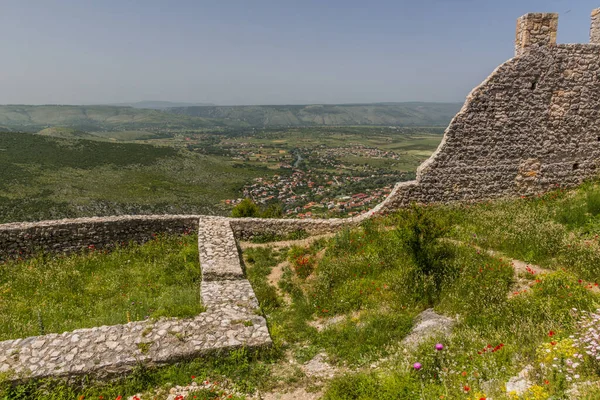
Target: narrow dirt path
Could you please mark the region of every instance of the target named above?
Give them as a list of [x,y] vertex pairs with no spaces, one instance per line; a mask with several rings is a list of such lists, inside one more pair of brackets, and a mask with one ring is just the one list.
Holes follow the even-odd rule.
[[295,240],[280,241],[264,243],[254,243],[246,241],[240,241],[239,244],[241,250],[245,250],[249,248],[253,248],[270,247],[276,249],[293,246],[294,245],[303,247],[307,246],[320,239],[326,239],[335,236],[335,233],[328,233],[326,234],[311,236],[305,239]]
[[[493,257],[505,259],[510,262],[515,272],[515,277],[516,283],[509,296],[510,297],[517,295],[530,288],[531,279],[526,279],[527,274],[531,277],[538,275],[542,275],[551,273],[555,271],[531,263],[527,263],[521,260],[514,259],[501,252],[491,249],[482,248],[476,245],[452,239],[443,239],[449,242],[462,246],[468,246],[485,253]],[[594,293],[600,293],[600,287],[589,283],[585,285],[586,289]]]

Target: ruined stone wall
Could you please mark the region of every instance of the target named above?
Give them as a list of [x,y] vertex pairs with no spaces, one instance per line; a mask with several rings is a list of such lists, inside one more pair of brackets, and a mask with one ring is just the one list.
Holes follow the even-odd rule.
[[[463,107],[450,124],[439,147],[429,160],[419,167],[416,181],[399,184],[381,207],[385,211],[390,211],[414,202],[429,203],[443,203],[459,201],[472,201],[543,193],[557,186],[572,187],[586,179],[598,176],[600,157],[600,44],[553,44],[556,35],[553,14],[529,14],[519,19],[517,34],[517,56],[499,67],[479,86],[470,93]],[[519,35],[531,38],[519,42]],[[533,31],[523,33],[524,25]],[[593,27],[591,35],[593,41],[595,32]],[[596,22],[596,10],[592,16]]]
[[198,229],[198,222],[199,216],[189,215],[183,216],[174,215],[170,216],[127,216],[69,219],[53,221],[49,221],[5,224],[0,225],[0,260],[15,257],[25,257],[39,251],[66,253],[70,253],[82,250],[92,246],[99,248],[111,247],[118,243],[133,241],[142,243],[152,238],[152,234],[194,232]]
[[97,249],[112,247],[119,243],[135,242],[142,243],[151,239],[154,234],[178,234],[186,232],[198,232],[198,220],[204,221],[200,227],[200,234],[204,231],[203,225],[212,221],[228,220],[236,238],[248,240],[257,235],[272,234],[284,236],[298,231],[304,231],[310,235],[314,235],[335,232],[344,227],[355,225],[366,217],[342,219],[303,219],[222,218],[206,217],[198,215],[149,215],[145,216],[123,216],[84,218],[35,222],[0,224],[0,260],[29,256],[37,252],[71,253],[87,249],[91,246]]
[[[108,378],[129,372],[141,363],[148,366],[160,366],[210,353],[224,353],[240,347],[255,348],[267,347],[272,344],[265,319],[258,311],[259,304],[250,283],[244,276],[231,226],[226,218],[203,217],[195,220],[195,229],[199,229],[199,259],[202,271],[200,292],[205,311],[191,318],[164,318],[131,322],[126,324],[79,329],[70,332],[56,333],[13,340],[0,341],[0,373],[6,379],[17,381],[35,378],[87,375],[94,375],[99,378]],[[151,219],[146,218],[147,227],[161,227],[158,221],[177,220],[173,218],[155,217]],[[134,227],[140,219],[131,218],[117,222]],[[125,228],[125,232],[139,232]]]

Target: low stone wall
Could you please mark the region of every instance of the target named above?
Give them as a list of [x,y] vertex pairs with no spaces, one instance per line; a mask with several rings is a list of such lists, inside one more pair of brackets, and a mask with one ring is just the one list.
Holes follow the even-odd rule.
[[[39,251],[59,253],[71,253],[83,250],[92,246],[97,249],[113,247],[117,243],[133,241],[141,243],[151,239],[152,235],[164,233],[173,234],[197,231],[199,219],[205,220],[199,231],[199,243],[203,242],[206,235],[210,236],[210,231],[204,230],[205,226],[226,221],[232,229],[235,237],[246,240],[258,235],[268,234],[285,235],[302,230],[311,235],[335,232],[342,228],[356,225],[376,212],[377,208],[359,217],[342,219],[277,219],[212,217],[196,215],[168,215],[122,216],[71,219],[21,223],[0,224],[0,260],[20,257],[24,258]],[[232,236],[229,241],[235,240]]]
[[[183,319],[165,318],[154,321],[141,321],[120,325],[75,330],[75,331],[0,342],[0,373],[9,373],[9,379],[16,380],[36,378],[87,375],[94,375],[100,378],[126,373],[140,363],[159,366],[213,352],[229,351],[242,346],[253,348],[272,345],[265,319],[256,313],[259,305],[250,283],[244,277],[232,231],[227,219],[200,219],[200,229],[203,233],[200,255],[201,266],[210,266],[211,273],[203,274],[201,286],[201,298],[206,311],[193,318]],[[158,220],[174,222],[163,225],[143,224],[144,229],[128,229],[123,225],[124,232],[144,233],[146,228],[188,228],[189,221],[180,217],[171,219],[165,217]],[[136,227],[139,220],[134,218],[127,220]],[[195,228],[198,228],[198,220],[194,218]]]
[[98,248],[112,247],[117,243],[133,241],[144,242],[151,239],[153,234],[170,233],[168,234],[189,232],[197,230],[199,216],[191,215],[164,215],[162,216],[122,216],[69,219],[50,221],[4,224],[0,225],[0,260],[18,257],[25,257],[39,251],[63,253],[70,253],[80,251],[91,246]]

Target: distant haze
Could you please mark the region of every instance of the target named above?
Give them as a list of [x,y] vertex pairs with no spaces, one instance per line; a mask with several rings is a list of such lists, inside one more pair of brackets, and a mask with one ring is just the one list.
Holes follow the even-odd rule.
[[176,102],[178,106],[209,104],[223,105],[357,103],[415,101],[459,102],[499,64],[512,57],[516,17],[528,12],[560,12],[558,42],[588,42],[589,14],[600,2],[588,0],[507,0],[500,2],[469,0],[327,0],[307,0],[300,2],[276,0],[179,0],[175,1],[161,0],[3,0],[0,12],[0,26],[2,65],[0,69],[0,104],[118,104],[152,100]]

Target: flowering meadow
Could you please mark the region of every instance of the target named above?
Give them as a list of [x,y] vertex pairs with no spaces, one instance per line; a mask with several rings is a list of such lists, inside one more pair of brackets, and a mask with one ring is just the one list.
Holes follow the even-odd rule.
[[[275,250],[267,248],[246,250],[248,271],[268,319],[272,335],[277,344],[289,350],[300,364],[320,353],[326,353],[329,362],[343,372],[322,384],[325,399],[600,399],[599,320],[600,242],[600,188],[591,182],[574,191],[557,190],[544,196],[471,205],[415,207],[367,222],[359,228],[342,232],[331,239],[314,242],[311,246]],[[428,308],[457,321],[451,334],[435,334],[414,348],[401,341],[410,331],[418,314]],[[284,268],[276,285],[264,282],[278,264]],[[522,271],[514,270],[513,259],[531,263]]]

